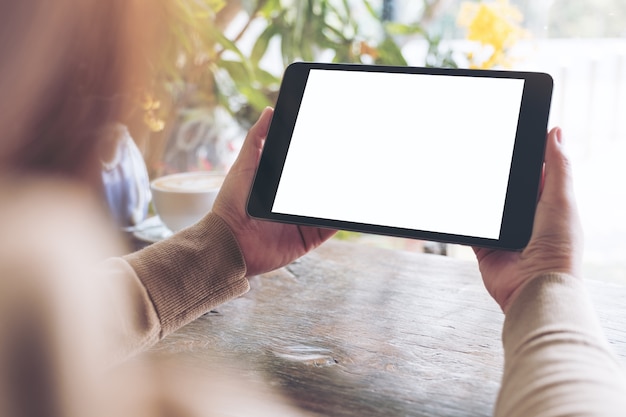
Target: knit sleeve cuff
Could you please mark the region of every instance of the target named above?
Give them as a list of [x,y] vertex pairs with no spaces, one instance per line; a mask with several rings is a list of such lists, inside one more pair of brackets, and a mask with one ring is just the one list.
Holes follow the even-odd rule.
[[503,342],[507,356],[514,355],[523,344],[546,333],[560,333],[565,331],[572,335],[592,336],[592,340],[604,340],[603,333],[586,290],[583,280],[563,273],[550,273],[539,276],[526,284],[507,312],[504,324],[503,335]]
[[220,217],[213,213],[209,213],[198,223],[181,231],[167,239],[156,243],[125,257],[145,286],[160,320],[162,337],[189,323],[216,306],[241,295],[249,290],[249,284],[246,278],[246,268],[243,255],[235,238],[228,226]]

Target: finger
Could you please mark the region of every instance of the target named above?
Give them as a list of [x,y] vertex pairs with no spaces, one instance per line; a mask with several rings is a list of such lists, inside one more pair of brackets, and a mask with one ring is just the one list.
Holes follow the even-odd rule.
[[542,196],[540,199],[554,202],[558,204],[573,204],[573,198],[572,170],[570,161],[564,150],[562,132],[560,128],[554,128],[549,132],[546,146],[545,163],[545,173]]
[[533,235],[542,233],[557,234],[565,239],[573,252],[571,259],[579,260],[579,253],[582,249],[584,242],[581,222],[576,203],[573,181],[572,166],[564,146],[561,128],[554,128],[549,132],[546,147],[544,189],[539,202],[536,221]]
[[242,146],[240,153],[242,157],[258,158],[258,157],[263,146],[263,142],[268,132],[273,113],[273,109],[270,107],[266,107],[255,124],[251,127]]

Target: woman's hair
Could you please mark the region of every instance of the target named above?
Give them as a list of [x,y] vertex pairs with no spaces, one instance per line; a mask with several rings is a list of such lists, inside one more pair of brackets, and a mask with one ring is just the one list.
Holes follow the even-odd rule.
[[124,120],[131,110],[131,106],[147,79],[147,63],[153,51],[158,28],[164,16],[158,0],[0,0],[0,172],[15,174],[30,173],[58,174],[80,178],[97,168],[98,131],[109,123]]

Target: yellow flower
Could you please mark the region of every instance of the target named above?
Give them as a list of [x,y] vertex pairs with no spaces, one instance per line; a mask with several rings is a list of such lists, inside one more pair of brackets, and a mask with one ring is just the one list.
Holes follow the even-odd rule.
[[142,108],[146,111],[159,109],[160,107],[160,101],[156,99],[151,94],[145,93],[142,98],[141,103]]
[[507,0],[495,0],[497,1],[476,3],[472,2],[463,2],[457,18],[457,24],[461,27],[467,28],[467,39],[478,44],[479,52],[471,52],[467,55],[470,67],[486,69],[501,66],[506,67],[510,65],[509,51],[512,46],[528,33],[521,26],[523,16],[521,12]]
[[143,97],[140,104],[144,111],[143,120],[147,127],[153,132],[158,132],[162,131],[165,127],[165,121],[160,118],[157,113],[161,106],[160,101],[156,99],[150,94],[145,93]]
[[144,122],[149,129],[153,132],[158,132],[162,131],[165,127],[165,121],[157,117],[154,113],[150,112],[144,114],[144,119],[143,117]]

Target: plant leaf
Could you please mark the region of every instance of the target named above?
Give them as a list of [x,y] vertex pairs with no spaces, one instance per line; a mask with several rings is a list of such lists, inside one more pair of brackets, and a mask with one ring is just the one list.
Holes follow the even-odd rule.
[[387,36],[383,41],[377,48],[379,56],[376,60],[376,64],[406,66],[407,64],[402,52],[398,46],[390,36]]
[[385,31],[390,35],[413,35],[418,34],[423,35],[427,32],[418,24],[404,24],[396,22],[386,22],[384,25]]
[[266,29],[259,36],[256,41],[254,45],[250,54],[250,60],[252,65],[256,66],[265,54],[268,48],[270,42],[272,38],[278,34],[277,27],[273,25],[268,25]]

